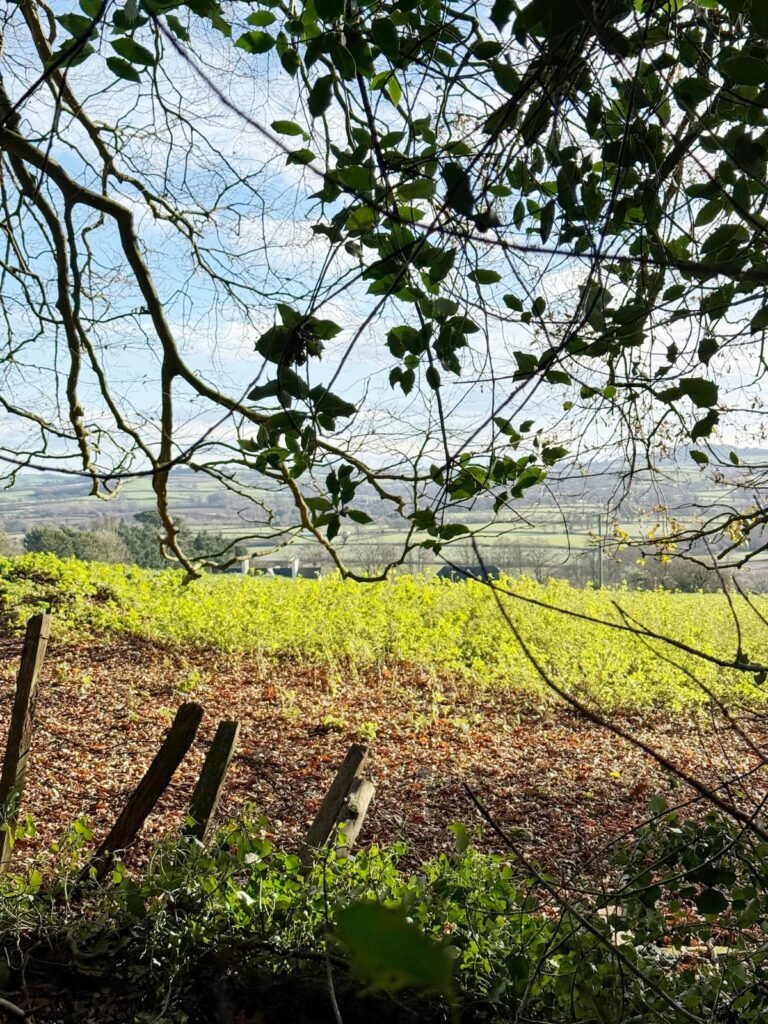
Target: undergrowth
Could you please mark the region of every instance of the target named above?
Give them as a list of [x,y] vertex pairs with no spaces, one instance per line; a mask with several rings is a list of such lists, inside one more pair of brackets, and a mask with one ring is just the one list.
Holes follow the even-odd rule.
[[[221,1020],[333,1022],[330,986],[347,1022],[421,1020],[592,1022],[596,1024],[667,1024],[704,1020],[749,1023],[762,1021],[768,995],[765,934],[768,929],[768,847],[713,814],[698,823],[660,815],[619,853],[611,892],[560,883],[510,854],[480,854],[462,826],[454,826],[456,849],[422,864],[415,875],[400,868],[405,846],[374,847],[345,858],[342,850],[324,852],[306,876],[297,856],[274,849],[266,835],[267,821],[254,815],[226,824],[207,847],[185,838],[157,848],[144,876],[134,878],[118,863],[106,885],[72,883],[87,828],[83,824],[58,846],[55,872],[3,877],[0,887],[0,929],[5,961],[0,986],[9,996],[45,983],[53,964],[73,992],[81,985],[97,990],[100,1006],[114,990],[130,993],[132,1021],[174,1024]],[[291,1016],[294,1001],[303,1008],[298,1017]]]
[[[374,586],[345,581],[337,576],[310,580],[209,576],[188,584],[179,571],[152,572],[124,566],[87,563],[36,554],[0,561],[0,614],[16,630],[33,610],[51,609],[56,615],[55,628],[60,636],[112,631],[188,648],[212,648],[265,660],[289,658],[334,670],[384,665],[455,677],[463,681],[543,692],[543,684],[500,613],[493,592],[473,581],[457,583],[425,577],[400,576]],[[768,663],[768,631],[754,610],[768,612],[768,601],[754,597],[754,608],[737,596],[741,644],[730,605],[724,595],[577,589],[560,580],[541,585],[524,578],[501,582],[513,596],[501,597],[509,615],[552,679],[570,691],[593,699],[605,709],[663,704],[674,707],[711,699],[762,701],[764,692],[751,673],[725,668],[660,643],[562,614],[562,608],[625,626],[629,620],[704,653]]]

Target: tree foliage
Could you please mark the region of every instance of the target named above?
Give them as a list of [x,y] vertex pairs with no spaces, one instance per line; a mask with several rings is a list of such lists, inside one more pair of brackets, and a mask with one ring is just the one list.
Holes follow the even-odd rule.
[[[403,555],[418,544],[438,551],[471,531],[468,518],[450,514],[489,500],[498,515],[558,470],[618,450],[638,469],[681,447],[699,467],[715,463],[749,487],[760,478],[709,442],[762,431],[763,334],[768,326],[766,231],[768,20],[762,5],[745,0],[532,0],[462,8],[443,0],[219,4],[212,0],[83,0],[49,15],[33,1],[7,12],[5,28],[16,56],[3,62],[0,126],[7,242],[2,268],[6,341],[2,403],[15,428],[2,453],[11,474],[21,465],[56,465],[90,475],[94,493],[111,494],[128,473],[150,473],[169,552],[191,568],[168,504],[173,467],[187,464],[256,503],[249,535],[271,533],[269,489],[288,490],[296,507],[292,529],[310,531],[343,564],[333,544],[344,519],[360,523],[394,510],[404,521]],[[695,529],[712,539],[726,531],[734,544],[765,521],[763,508],[744,504]],[[256,353],[223,373],[218,358],[236,338]],[[153,397],[138,401],[139,379]]]

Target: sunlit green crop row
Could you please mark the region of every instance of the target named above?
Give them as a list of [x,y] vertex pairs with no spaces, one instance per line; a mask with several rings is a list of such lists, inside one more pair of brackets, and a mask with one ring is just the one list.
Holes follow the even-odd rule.
[[[179,571],[155,573],[126,567],[63,561],[47,555],[30,555],[15,559],[0,559],[0,607],[9,626],[18,626],[31,611],[51,607],[59,631],[121,631],[165,643],[242,653],[263,659],[289,658],[345,672],[378,664],[452,676],[468,682],[507,686],[540,692],[547,687],[500,612],[495,594],[476,582],[452,583],[431,578],[401,576],[381,585],[356,584],[333,576],[318,581],[212,576],[187,584]],[[735,698],[763,699],[763,689],[755,672],[725,668],[669,645],[563,614],[565,609],[622,625],[633,622],[705,654],[734,661],[738,651],[736,623],[724,595],[578,590],[559,580],[540,585],[526,578],[506,581],[501,602],[537,662],[553,681],[571,692],[596,698],[602,706],[665,704],[681,705],[708,699],[707,692],[731,703]],[[743,655],[751,664],[768,663],[768,630],[742,597],[736,597]],[[757,597],[754,608],[768,616],[768,601]]]

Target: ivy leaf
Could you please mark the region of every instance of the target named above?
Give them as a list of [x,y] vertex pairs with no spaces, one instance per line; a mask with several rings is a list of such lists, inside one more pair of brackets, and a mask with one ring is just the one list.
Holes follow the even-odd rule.
[[313,118],[320,116],[327,110],[330,105],[332,97],[333,82],[334,80],[332,75],[327,75],[319,78],[315,83],[310,91],[308,99],[308,105],[309,111]]
[[377,988],[392,992],[408,987],[450,995],[453,989],[453,961],[448,950],[425,936],[414,923],[408,921],[402,912],[373,902],[361,902],[345,908],[338,913],[336,934],[339,941],[348,952],[354,973]]

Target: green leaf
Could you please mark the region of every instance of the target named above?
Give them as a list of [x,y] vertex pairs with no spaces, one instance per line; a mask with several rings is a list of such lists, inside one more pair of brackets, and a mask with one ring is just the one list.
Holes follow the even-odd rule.
[[496,40],[481,40],[473,44],[471,48],[472,54],[477,60],[486,61],[496,57],[502,52],[502,44]]
[[324,387],[319,385],[310,390],[309,397],[313,404],[316,414],[322,414],[333,418],[340,417],[349,417],[357,413],[357,407],[334,394]]
[[288,156],[286,162],[287,164],[306,165],[315,159],[315,154],[310,150],[306,148],[304,148],[291,152]]
[[446,186],[446,204],[458,213],[465,216],[471,216],[474,208],[474,201],[468,172],[459,164],[454,162],[448,162],[443,169],[443,176]]
[[275,39],[268,33],[261,31],[250,31],[238,37],[235,46],[251,54],[263,54],[271,50],[275,45]]
[[342,327],[333,320],[310,317],[308,323],[315,337],[325,340],[329,340],[333,338],[342,331]]
[[753,0],[749,17],[755,33],[765,39],[768,39],[768,6],[764,3],[759,2],[759,0]]
[[740,224],[731,223],[722,225],[714,230],[707,238],[702,245],[702,252],[717,259],[724,260],[734,255],[740,245],[750,240],[750,232]]
[[65,44],[56,51],[52,53],[50,57],[46,62],[45,67],[48,68],[54,65],[61,68],[68,67],[74,67],[80,65],[90,56],[95,52],[94,47],[90,44],[80,45],[72,40],[68,40]]
[[555,202],[553,198],[544,207],[541,213],[540,228],[540,236],[544,244],[548,241],[554,221],[555,209]]
[[505,27],[516,7],[514,0],[494,0],[491,12],[491,19],[495,27],[500,31]]
[[172,14],[168,14],[166,17],[166,23],[176,37],[185,42],[190,41],[190,34],[188,30],[177,17]]
[[497,271],[488,269],[479,268],[474,270],[468,275],[470,280],[480,285],[497,283],[501,280],[501,276]]
[[57,17],[57,21],[74,37],[80,38],[84,38],[90,37],[93,27],[93,18],[73,13],[69,13]]
[[375,987],[390,992],[411,988],[434,992],[449,996],[453,990],[453,961],[447,949],[429,939],[399,910],[394,910],[372,902],[360,902],[338,912],[336,936],[348,953],[354,973]]
[[706,415],[695,423],[690,433],[691,439],[695,441],[702,438],[711,436],[712,432],[719,422],[719,412],[714,409],[710,409]]
[[132,65],[125,61],[117,57],[107,57],[106,64],[113,74],[122,79],[134,82],[141,82],[140,75]]
[[249,15],[246,19],[247,23],[255,27],[266,27],[272,24],[276,21],[276,17],[271,11],[263,10],[259,10]]
[[433,180],[425,178],[405,182],[397,187],[397,198],[407,201],[415,199],[429,199],[435,194],[436,186]]
[[257,341],[255,347],[257,352],[270,362],[280,363],[290,337],[290,329],[282,325],[275,325],[264,333]]
[[504,304],[510,309],[516,312],[523,312],[524,307],[522,301],[516,296],[512,294],[508,294],[503,297]]
[[315,9],[319,17],[326,22],[332,22],[342,17],[344,13],[345,4],[345,0],[315,0]]
[[426,371],[425,375],[428,386],[433,390],[437,390],[440,388],[441,378],[439,371],[435,366],[429,366]]
[[364,231],[369,229],[374,225],[376,218],[376,211],[369,207],[364,206],[354,209],[347,219],[346,224],[347,229],[351,231]]
[[340,527],[340,519],[338,515],[331,515],[329,519],[326,531],[327,539],[332,542],[338,534]]
[[438,527],[438,534],[442,540],[449,541],[459,536],[463,536],[469,534],[470,530],[466,525],[457,523],[450,523]]
[[130,63],[145,66],[154,66],[156,60],[153,53],[130,38],[126,37],[121,37],[112,41],[111,45],[118,55],[122,57]]
[[718,387],[715,383],[704,378],[692,378],[682,379],[678,385],[680,392],[691,400],[696,407],[703,408],[708,408],[717,404],[718,398]]
[[299,125],[294,122],[286,120],[278,120],[271,123],[271,128],[278,134],[289,136],[302,136],[308,138],[308,133],[303,130]]
[[399,35],[395,24],[388,18],[375,18],[371,24],[371,35],[374,42],[379,48],[384,55],[392,61],[396,61],[399,56]]
[[751,333],[763,332],[768,326],[768,305],[765,305],[753,316],[750,322],[750,329]]
[[364,525],[371,523],[373,520],[369,515],[361,510],[353,509],[349,509],[347,512],[347,516],[353,521],[359,524]]
[[708,366],[711,360],[718,351],[719,346],[716,340],[711,336],[705,335],[700,342],[698,350],[698,358],[703,364]]
[[696,896],[695,902],[697,910],[702,914],[706,916],[712,916],[720,914],[727,909],[729,905],[729,901],[725,895],[718,890],[713,888],[706,888]]
[[699,465],[707,465],[709,462],[709,457],[705,453],[695,449],[693,449],[688,452],[692,460]]
[[512,65],[502,61],[494,61],[492,66],[494,77],[498,85],[506,92],[512,94],[516,94],[520,86],[521,82],[520,74]]
[[310,91],[308,99],[308,108],[312,118],[320,116],[327,110],[330,105],[332,97],[334,79],[332,75],[327,75],[319,78],[315,83]]
[[768,63],[763,59],[743,54],[738,54],[723,58],[719,64],[719,69],[723,77],[730,79],[739,84],[750,85],[759,85],[768,80]]
[[402,99],[402,90],[396,77],[391,73],[388,77],[386,84],[386,91],[389,99],[396,108]]

